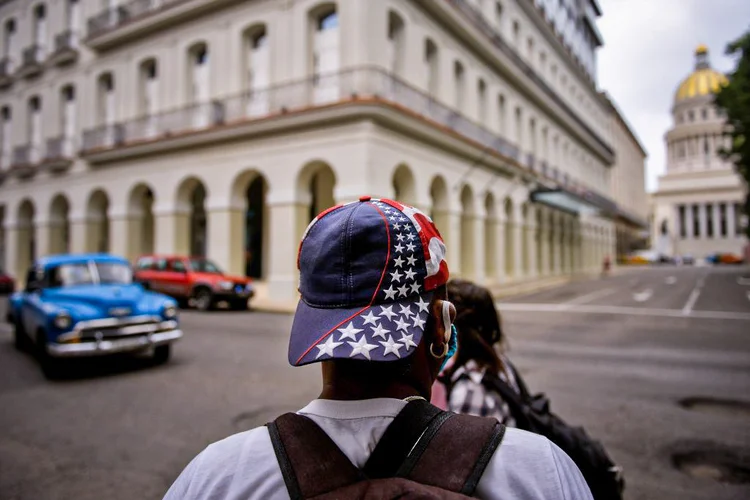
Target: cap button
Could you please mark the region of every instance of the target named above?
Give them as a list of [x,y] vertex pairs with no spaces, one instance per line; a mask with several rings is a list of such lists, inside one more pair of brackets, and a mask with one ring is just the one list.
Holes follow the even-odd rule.
[[359,199],[360,202],[366,202],[371,200],[372,199],[371,196],[361,196]]

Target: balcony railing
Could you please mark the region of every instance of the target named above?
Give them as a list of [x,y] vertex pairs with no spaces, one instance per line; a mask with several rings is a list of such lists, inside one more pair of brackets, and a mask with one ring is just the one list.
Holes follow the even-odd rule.
[[48,139],[45,155],[45,161],[57,159],[69,159],[75,157],[75,146],[73,137],[62,136]]
[[25,144],[25,145],[14,147],[13,154],[12,166],[16,166],[35,165],[41,161],[41,146],[34,144]]
[[84,132],[83,151],[161,139],[226,124],[235,124],[259,118],[341,102],[368,98],[389,102],[453,130],[479,144],[509,158],[519,159],[518,149],[505,139],[467,119],[456,111],[440,103],[425,93],[401,81],[380,68],[358,68],[284,84],[257,91],[243,93],[203,104],[194,105],[132,120],[118,124],[121,135],[117,141],[106,134],[104,127]]
[[119,6],[106,9],[88,20],[88,34],[89,38],[98,36],[115,29],[124,24],[134,19],[139,18],[173,4],[183,3],[186,0],[132,0]]
[[55,36],[54,52],[50,57],[51,62],[58,65],[67,64],[75,61],[78,56],[78,33],[72,30],[67,30]]
[[456,7],[460,11],[506,56],[511,59],[516,66],[549,98],[562,109],[579,126],[588,134],[593,137],[595,142],[614,159],[614,152],[611,147],[574,112],[525,61],[513,48],[509,46],[496,30],[486,19],[480,11],[466,0],[444,0]]
[[13,74],[14,68],[12,59],[5,57],[0,60],[0,88],[9,86],[13,81]]
[[37,75],[42,71],[45,55],[44,48],[37,44],[28,47],[23,50],[22,59],[22,65],[19,69],[19,75],[22,77],[29,77]]

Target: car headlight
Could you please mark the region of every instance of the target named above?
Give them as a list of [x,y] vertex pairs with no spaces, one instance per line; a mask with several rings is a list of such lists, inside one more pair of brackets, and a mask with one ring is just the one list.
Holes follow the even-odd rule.
[[56,315],[54,319],[54,323],[55,327],[61,330],[66,330],[70,328],[72,324],[72,319],[70,315],[65,311],[61,311]]
[[219,281],[217,285],[220,289],[225,290],[229,290],[233,289],[234,285],[233,282],[229,281]]
[[174,304],[170,304],[166,306],[165,305],[163,312],[164,317],[168,319],[172,319],[176,318],[177,314],[177,308]]

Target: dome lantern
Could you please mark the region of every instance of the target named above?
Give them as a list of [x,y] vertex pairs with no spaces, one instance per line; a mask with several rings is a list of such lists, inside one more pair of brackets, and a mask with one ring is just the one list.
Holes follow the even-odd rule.
[[723,86],[727,84],[727,79],[725,75],[711,68],[710,64],[708,46],[701,44],[695,50],[695,70],[686,78],[681,82],[675,94],[675,105],[681,101],[698,97],[710,95],[717,92]]

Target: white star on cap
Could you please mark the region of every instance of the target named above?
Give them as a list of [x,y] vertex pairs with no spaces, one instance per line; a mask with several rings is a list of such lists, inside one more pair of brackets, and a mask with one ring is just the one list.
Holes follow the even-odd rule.
[[403,275],[396,270],[392,273],[390,273],[392,281],[395,282],[400,282],[401,278]]
[[377,324],[377,321],[378,317],[373,313],[372,309],[370,309],[367,315],[364,315],[360,317],[364,320],[363,326],[368,324],[375,325]]
[[398,288],[398,290],[399,296],[406,297],[408,294],[408,285],[404,284],[403,286]]
[[358,355],[361,355],[371,361],[371,358],[369,352],[373,349],[377,347],[376,345],[368,344],[367,340],[364,334],[359,341],[351,342],[352,341],[347,342],[352,348],[352,352],[350,353],[350,357],[354,357]]
[[400,231],[401,225],[397,223],[395,224],[393,224],[393,226],[394,230],[398,231],[399,229]]
[[406,247],[407,250],[413,252],[416,248],[416,246],[412,243],[411,242],[407,244]]
[[411,266],[415,266],[416,264],[416,259],[413,255],[409,255],[407,258],[407,263]]
[[395,299],[396,297],[396,290],[394,290],[392,284],[388,289],[384,289],[383,292],[384,292],[386,296],[386,300],[391,299]]
[[404,241],[405,237],[405,235],[403,234],[397,234],[396,237],[399,242],[400,242]]
[[398,216],[394,215],[392,216],[388,216],[389,220],[393,221],[397,221],[398,220]]
[[394,306],[381,306],[381,311],[380,315],[381,317],[386,316],[390,322],[391,320],[392,322],[392,318],[398,314],[392,311],[393,307]]
[[407,219],[405,217],[401,216],[400,215],[399,219],[401,222],[405,222]]
[[419,316],[420,315],[415,315],[413,319],[412,317],[413,325],[413,326],[420,329],[420,330],[424,330],[424,326],[426,321]]
[[372,332],[372,337],[380,337],[384,339],[386,338],[386,334],[391,332],[390,330],[386,329],[381,325],[377,323],[374,328],[371,328]]
[[400,330],[404,332],[407,332],[410,325],[406,321],[402,320],[398,317],[395,322],[397,327],[397,331]]
[[404,344],[405,349],[408,351],[410,347],[417,347],[417,345],[413,340],[414,335],[412,334],[413,335],[402,334],[400,341],[400,342]]
[[394,247],[394,248],[397,253],[402,253],[404,250],[404,246],[399,243]]
[[384,352],[383,356],[387,356],[389,353],[393,353],[399,358],[401,358],[401,355],[399,351],[403,346],[401,343],[395,342],[391,336],[387,336],[386,341],[380,341],[380,343],[384,348]]
[[[411,285],[411,289],[413,294],[418,294],[420,290],[420,286],[419,283],[416,282]],[[399,291],[400,293],[400,288]]]
[[408,280],[414,280],[415,275],[416,277],[416,273],[413,269],[408,269],[405,274],[405,279]]
[[399,305],[400,309],[400,314],[402,314],[406,317],[408,318],[413,314],[410,308],[410,305]]
[[425,301],[421,296],[419,300],[416,305],[418,306],[419,310],[419,312],[428,312],[429,310],[429,303]]
[[395,267],[400,268],[402,267],[405,261],[400,257],[402,256],[398,256],[394,261]]
[[316,357],[318,360],[321,356],[326,355],[332,358],[334,349],[343,344],[343,342],[334,342],[334,338],[331,334],[325,343],[316,345],[319,350],[319,352]]
[[412,241],[415,239],[415,235],[412,233],[411,232],[408,236],[408,238],[411,242]]
[[353,322],[351,320],[346,328],[339,328],[338,331],[342,333],[339,339],[341,342],[346,338],[351,338],[352,340],[356,340],[356,334],[363,331],[362,329],[358,329],[353,326]]

